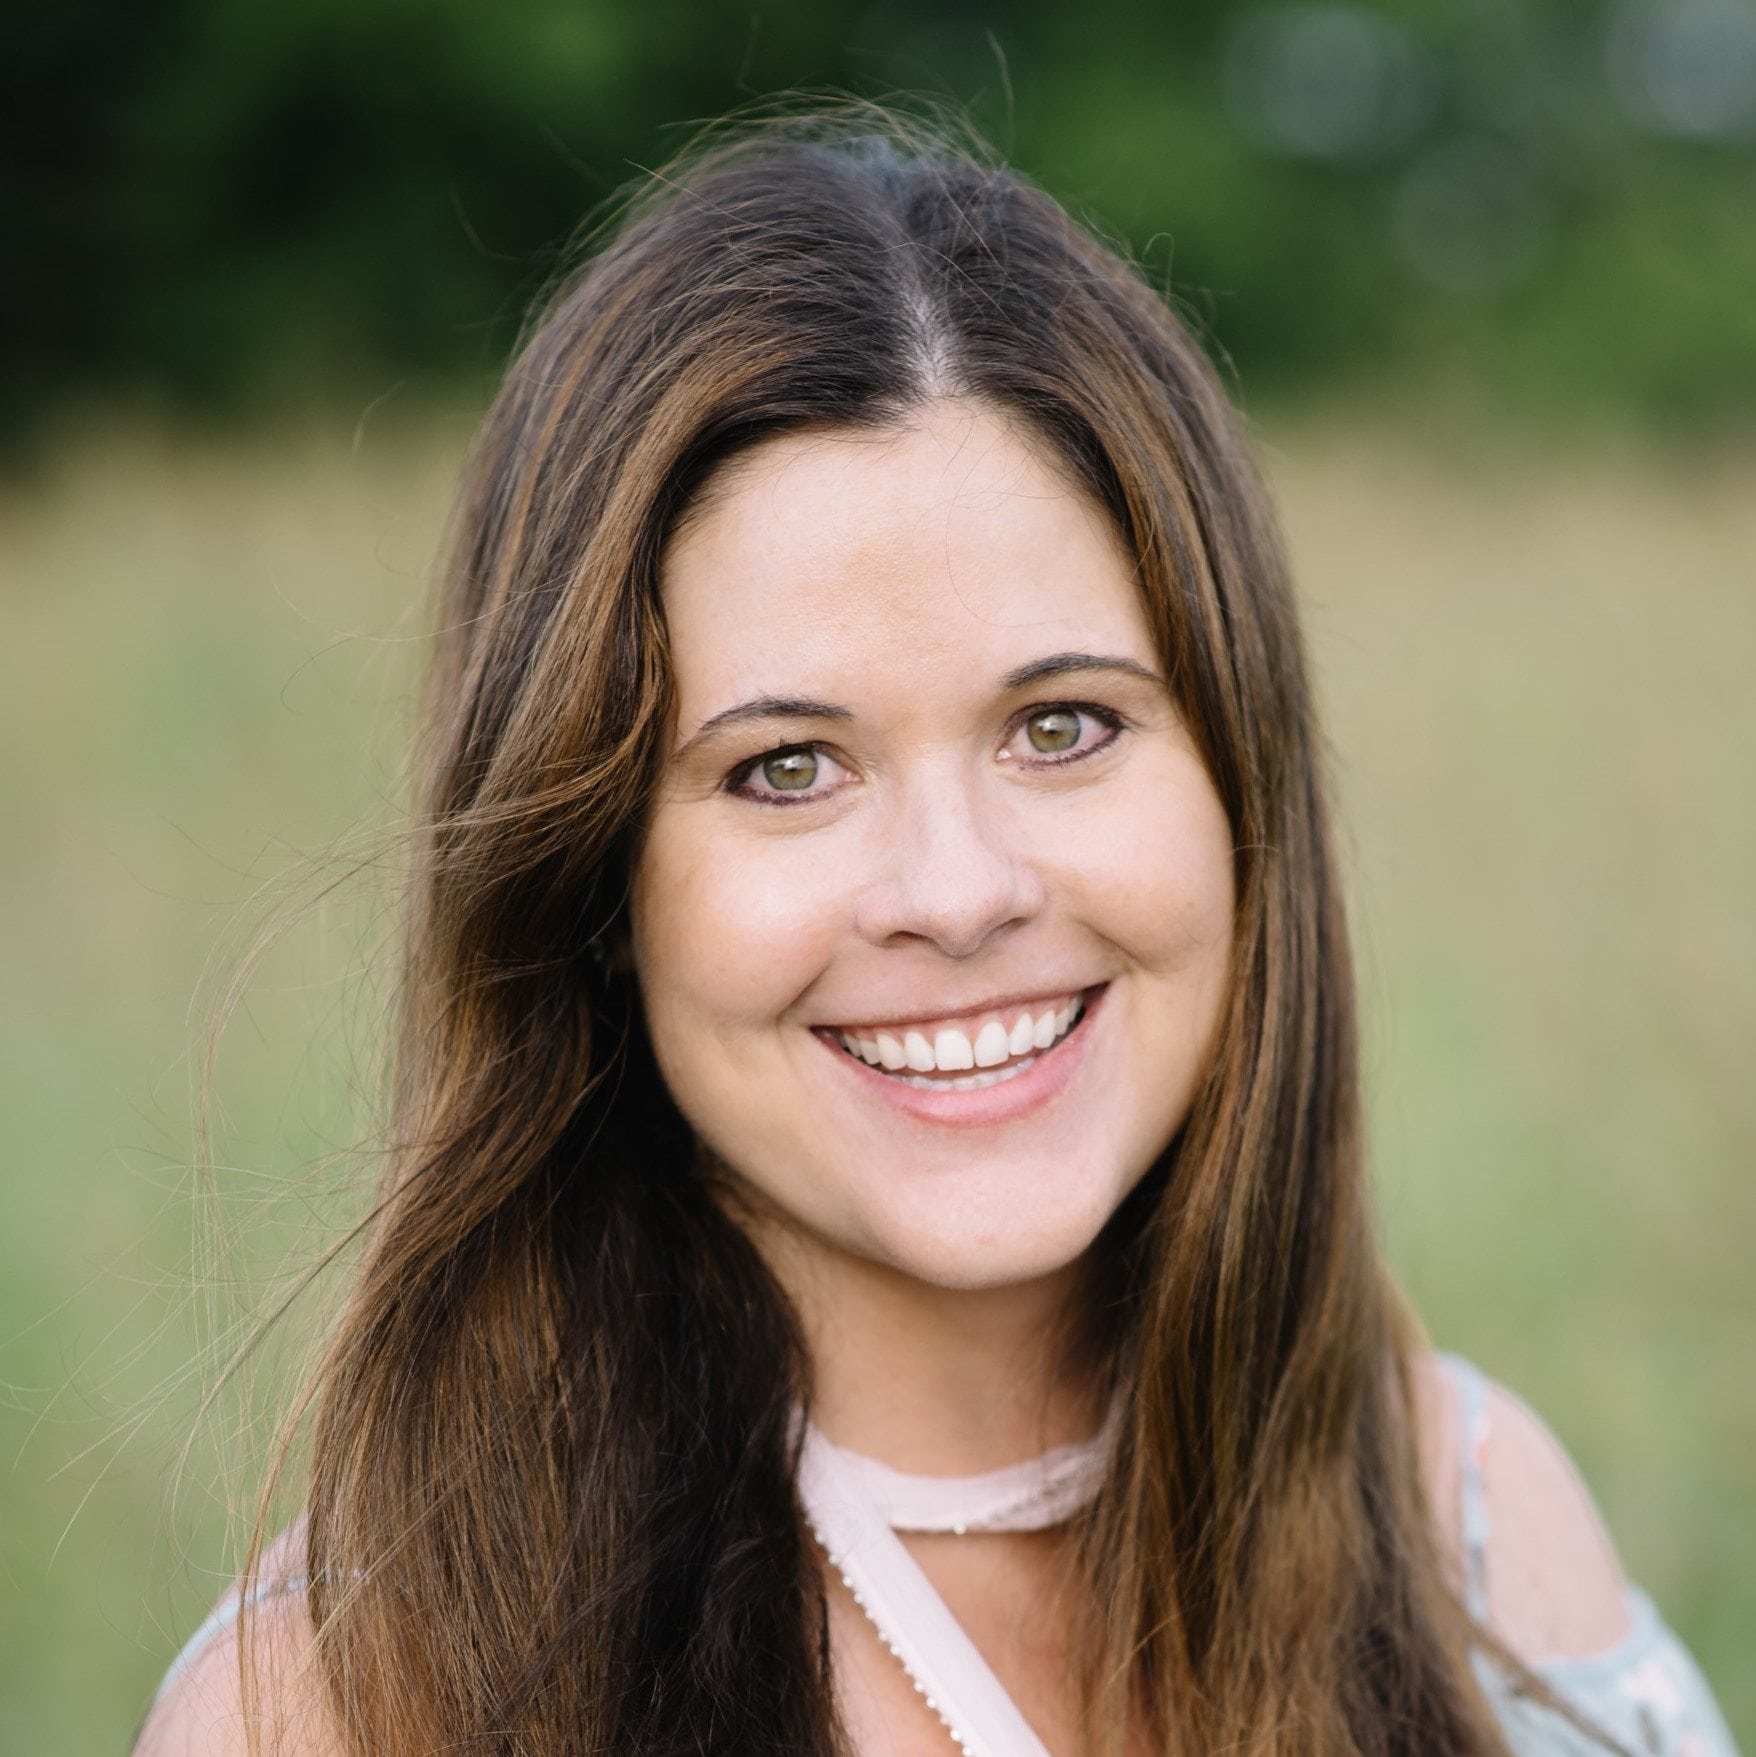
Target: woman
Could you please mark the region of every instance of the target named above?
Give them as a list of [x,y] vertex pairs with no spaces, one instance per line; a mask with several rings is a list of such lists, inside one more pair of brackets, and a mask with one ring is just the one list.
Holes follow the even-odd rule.
[[225,1605],[169,1677],[140,1748],[325,1752],[1454,1752],[1731,1749],[1694,1666],[1620,1571],[1578,1477],[1528,1410],[1424,1346],[1381,1266],[1364,1181],[1351,976],[1300,636],[1277,541],[1234,417],[1195,345],[1133,270],[1018,177],[865,114],[767,126],[662,178],[548,312],[506,380],[465,480],[433,671],[388,1178],[352,1292],[315,1385],[307,1518],[247,1569],[244,1629]]

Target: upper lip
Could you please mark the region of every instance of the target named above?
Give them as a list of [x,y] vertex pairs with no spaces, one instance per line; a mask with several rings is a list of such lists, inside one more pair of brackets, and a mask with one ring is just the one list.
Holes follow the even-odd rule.
[[1016,1009],[1032,1009],[1044,1002],[1061,1001],[1084,993],[1096,984],[1071,983],[1063,987],[1038,986],[1028,991],[1019,991],[993,998],[951,1003],[931,1009],[919,1008],[913,1011],[875,1015],[862,1019],[839,1018],[818,1023],[818,1029],[854,1032],[906,1027],[974,1015],[1003,1014]]

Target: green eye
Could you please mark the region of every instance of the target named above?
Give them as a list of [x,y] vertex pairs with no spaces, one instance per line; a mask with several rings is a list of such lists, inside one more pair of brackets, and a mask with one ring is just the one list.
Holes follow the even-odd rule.
[[1079,714],[1069,709],[1052,709],[1033,714],[1027,723],[1027,734],[1034,749],[1044,753],[1056,753],[1070,749],[1078,743],[1080,732]]
[[798,791],[808,789],[817,778],[818,758],[813,750],[801,747],[774,753],[764,759],[762,765],[763,776],[768,784],[779,791]]

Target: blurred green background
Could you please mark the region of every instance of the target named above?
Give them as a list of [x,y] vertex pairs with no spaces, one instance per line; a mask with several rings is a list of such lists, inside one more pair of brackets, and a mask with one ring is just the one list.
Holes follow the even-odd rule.
[[[215,0],[10,9],[0,72],[0,617],[0,1752],[121,1752],[169,1656],[231,1573],[224,1495],[260,1458],[276,1387],[309,1307],[179,1459],[200,1397],[241,1316],[277,1298],[348,1210],[348,1146],[366,1130],[391,918],[383,864],[346,877],[396,811],[425,580],[450,481],[524,310],[586,219],[706,118],[787,87],[926,92],[964,106],[1005,153],[1146,260],[1221,360],[1260,437],[1302,585],[1338,773],[1368,1025],[1368,1073],[1387,1242],[1433,1333],[1527,1396],[1579,1459],[1628,1563],[1699,1655],[1745,1747],[1756,1747],[1756,1086],[1746,1068],[1756,1029],[1756,5],[1753,0],[1147,5],[566,4],[559,0],[308,0],[294,8]],[[345,882],[275,944],[233,1015],[219,1063],[218,1220],[189,1168],[200,1030],[231,960],[257,929],[335,877]]]

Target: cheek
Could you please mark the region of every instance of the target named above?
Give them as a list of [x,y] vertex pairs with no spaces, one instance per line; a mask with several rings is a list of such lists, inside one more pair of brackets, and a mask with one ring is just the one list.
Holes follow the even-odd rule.
[[1233,836],[1221,801],[1196,759],[1179,751],[1136,771],[1129,788],[1075,827],[1063,844],[1078,853],[1065,867],[1064,881],[1069,893],[1083,899],[1081,911],[1092,926],[1126,955],[1130,964],[1149,976],[1195,986],[1223,973],[1230,953],[1235,907]]
[[661,1035],[680,1038],[712,1033],[735,1037],[740,1028],[772,1025],[830,958],[843,912],[842,902],[818,865],[783,837],[742,842],[710,837],[686,819],[693,808],[679,808],[674,819],[661,807],[646,839],[631,894],[635,962],[656,1046]]

